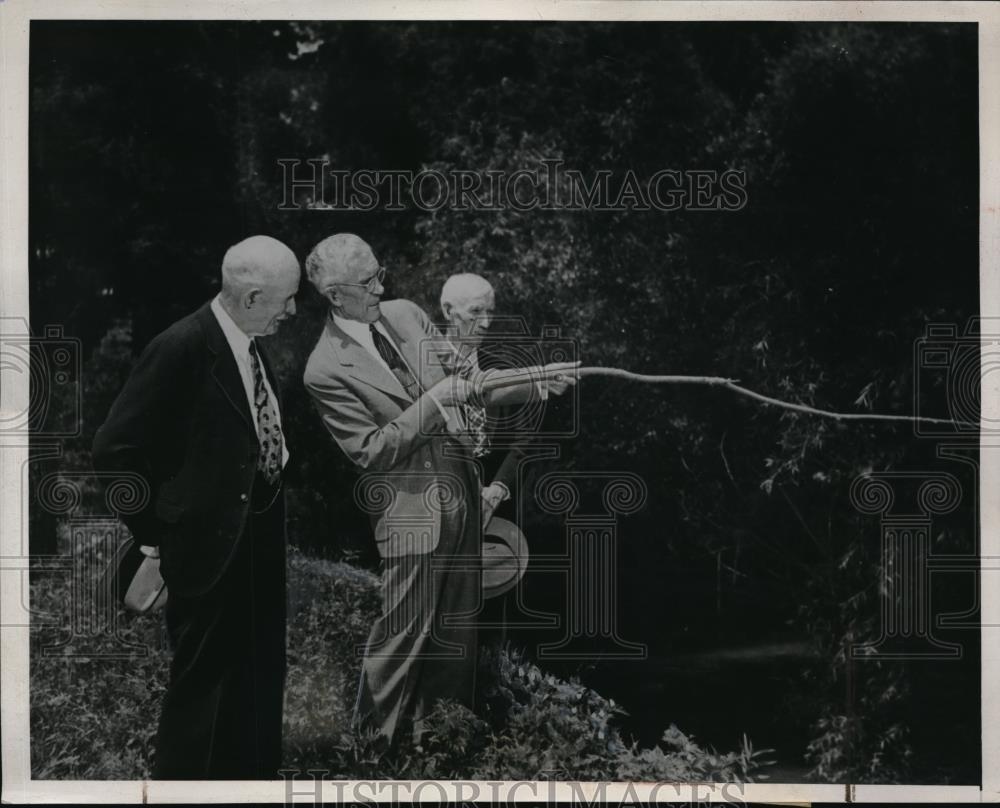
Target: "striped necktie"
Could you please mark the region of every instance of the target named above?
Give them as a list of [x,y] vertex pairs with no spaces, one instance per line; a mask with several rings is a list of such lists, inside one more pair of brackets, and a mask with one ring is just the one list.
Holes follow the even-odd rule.
[[400,355],[389,339],[384,335],[371,322],[370,331],[376,349],[383,360],[390,369],[412,400],[416,400],[419,395],[419,385]]

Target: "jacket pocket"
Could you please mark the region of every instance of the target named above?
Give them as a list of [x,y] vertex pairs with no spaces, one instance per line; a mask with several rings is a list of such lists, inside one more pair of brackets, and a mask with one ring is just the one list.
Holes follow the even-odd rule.
[[397,491],[394,503],[389,509],[377,518],[374,531],[377,545],[381,556],[387,558],[432,553],[437,546],[440,532],[441,518],[439,509],[428,507],[426,498],[423,494]]

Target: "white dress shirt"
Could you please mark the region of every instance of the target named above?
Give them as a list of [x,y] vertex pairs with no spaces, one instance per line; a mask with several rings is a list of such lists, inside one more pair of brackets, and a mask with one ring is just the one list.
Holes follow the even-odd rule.
[[[369,323],[344,318],[332,313],[333,321],[339,328],[363,347],[375,358],[377,362],[391,374],[393,373],[378,351],[370,332]],[[374,326],[390,343],[405,363],[405,359],[397,344],[380,321],[375,321]],[[415,379],[417,374],[413,374]]]
[[[211,309],[223,331],[237,364],[247,398],[252,419],[257,425],[257,412],[255,404],[253,370],[249,352],[250,338],[242,331],[222,305],[218,295],[211,301]],[[264,384],[276,416],[278,427],[281,428],[281,420],[278,399],[274,393],[262,364],[261,369]],[[286,465],[289,457],[285,432],[282,428],[282,467]]]

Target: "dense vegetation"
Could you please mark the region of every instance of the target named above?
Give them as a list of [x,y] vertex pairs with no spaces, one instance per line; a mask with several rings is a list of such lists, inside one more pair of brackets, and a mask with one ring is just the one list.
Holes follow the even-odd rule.
[[[463,706],[441,702],[419,749],[406,742],[390,750],[379,736],[354,736],[349,725],[361,665],[356,646],[364,641],[379,607],[377,578],[348,565],[313,559],[294,552],[290,560],[291,607],[283,766],[301,772],[320,769],[333,779],[624,780],[702,782],[746,782],[765,775],[768,750],[755,751],[744,737],[740,751],[722,754],[703,748],[672,725],[655,747],[641,749],[623,739],[616,722],[624,710],[580,683],[547,675],[517,654],[498,648],[483,657],[484,694],[490,700],[483,719]],[[165,689],[168,660],[163,641],[162,614],[138,617],[117,611],[117,640],[106,634],[84,639],[67,632],[73,617],[66,576],[37,576],[31,596],[36,610],[62,628],[34,636],[31,682],[32,768],[34,779],[142,779],[148,777],[160,699]],[[122,656],[125,641],[134,646]]]
[[[460,268],[484,273],[498,287],[500,311],[523,316],[533,333],[555,323],[589,364],[734,377],[764,393],[838,410],[949,414],[920,382],[913,346],[931,322],[964,324],[979,312],[976,28],[937,24],[119,23],[35,23],[32,30],[31,313],[34,328],[57,322],[83,343],[83,435],[60,443],[64,455],[33,464],[34,473],[88,467],[88,445],[136,353],[154,333],[214,294],[223,249],[251,232],[271,233],[304,255],[319,238],[344,229],[363,235],[390,270],[390,291],[433,309],[442,280]],[[850,658],[849,646],[878,637],[882,575],[878,519],[850,507],[851,481],[869,470],[951,471],[965,488],[960,509],[933,522],[933,553],[972,553],[977,548],[973,468],[937,455],[938,443],[902,426],[844,424],[760,408],[714,391],[587,382],[581,386],[578,438],[559,441],[560,460],[547,468],[639,473],[650,493],[645,509],[619,523],[620,623],[627,638],[647,643],[654,658],[748,640],[805,637],[812,652],[780,685],[796,713],[772,732],[798,739],[787,752],[823,780],[976,782],[978,777],[978,634],[956,630],[941,635],[963,643],[963,657],[947,662]],[[537,169],[540,159],[559,159],[583,173],[734,168],[746,172],[748,201],[741,211],[282,211],[281,158],[320,158],[340,169]],[[286,389],[283,414],[295,461],[290,482],[290,536],[310,554],[372,563],[367,521],[352,505],[353,472],[326,439],[301,386],[301,371],[324,317],[322,301],[303,284],[299,317],[270,342]],[[956,573],[934,578],[936,608],[977,615],[973,575]],[[558,552],[563,526],[527,502],[524,524],[535,552]],[[55,551],[56,521],[36,506],[31,541],[36,552]],[[753,695],[722,687],[700,697],[738,715]],[[549,580],[528,574],[531,602],[559,609]],[[655,708],[668,725],[675,707],[668,694]],[[292,744],[325,743],[293,727]]]

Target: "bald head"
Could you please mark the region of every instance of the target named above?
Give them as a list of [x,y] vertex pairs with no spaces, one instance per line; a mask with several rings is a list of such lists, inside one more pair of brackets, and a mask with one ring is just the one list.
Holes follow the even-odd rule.
[[447,307],[466,302],[474,297],[494,293],[493,287],[487,280],[478,274],[470,273],[461,273],[452,275],[448,278],[442,288],[440,296],[440,302],[443,314],[447,317],[449,316]]
[[295,313],[294,297],[297,291],[300,277],[300,265],[293,252],[283,243],[269,236],[257,235],[243,240],[228,249],[222,261],[222,303],[237,325],[250,337],[274,333],[281,321]]
[[257,235],[243,240],[229,248],[225,254],[222,264],[223,292],[232,291],[238,296],[246,286],[259,285],[276,277],[299,274],[299,264],[294,254],[285,244],[269,236]]
[[340,233],[327,238],[317,244],[306,259],[306,272],[311,283],[330,303],[334,313],[347,319],[369,322],[377,321],[380,316],[379,302],[384,291],[382,283],[384,272],[369,245],[355,234]]
[[471,273],[461,273],[450,276],[442,287],[440,299],[441,311],[451,327],[451,338],[461,343],[464,348],[470,350],[480,344],[491,324],[495,305],[495,294],[492,286],[484,277]]

